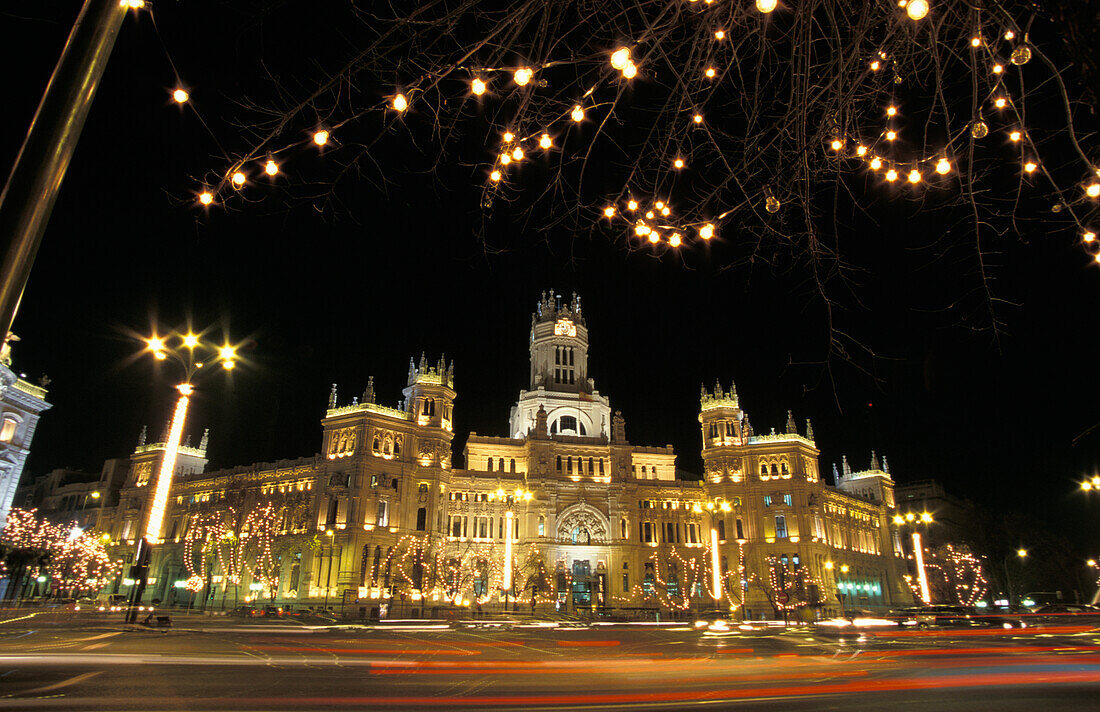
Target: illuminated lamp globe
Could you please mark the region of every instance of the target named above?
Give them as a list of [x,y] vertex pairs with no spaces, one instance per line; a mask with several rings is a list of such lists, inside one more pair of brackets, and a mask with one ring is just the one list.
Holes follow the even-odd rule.
[[988,135],[988,125],[983,121],[979,120],[972,124],[970,132],[973,137],[979,139],[983,138]]
[[703,117],[699,114],[695,114],[693,117],[693,121],[697,124],[701,124],[703,121]]
[[1023,168],[1026,173],[1033,173],[1037,170],[1038,166],[1034,161],[1029,161],[1025,163]]
[[898,175],[897,170],[891,169],[887,171],[885,178],[889,182],[893,182],[897,180]]
[[622,71],[624,78],[629,79],[634,78],[637,74],[637,67],[631,62],[624,67]]
[[661,237],[659,232],[655,231],[649,231],[648,238],[649,242],[655,244],[659,242]]
[[995,74],[1000,74],[1002,73],[1004,68],[1001,64],[995,64],[992,68],[992,72]]
[[929,4],[927,0],[911,0],[906,6],[907,15],[914,21],[918,21],[926,17],[929,11]]
[[716,76],[716,70],[712,67],[708,67],[704,73],[707,78],[712,78]]
[[781,206],[780,202],[776,197],[772,196],[767,196],[765,203],[765,208],[767,212],[773,214],[779,211]]
[[265,163],[264,169],[266,174],[270,176],[274,176],[278,174],[279,170],[278,164],[274,160],[270,159]]
[[189,93],[185,90],[181,88],[178,88],[173,91],[173,100],[180,104],[186,103],[189,99]]
[[1085,190],[1087,196],[1091,198],[1095,198],[1100,197],[1100,183],[1095,183],[1095,182],[1088,185]]
[[539,142],[539,146],[543,149],[548,149],[552,147],[552,140],[549,135],[544,133],[541,137]]
[[203,191],[199,196],[199,201],[202,205],[207,206],[211,205],[214,199],[213,194],[208,191]]
[[637,209],[638,205],[637,201],[633,200],[628,201],[627,208],[632,211]]
[[718,40],[722,40],[724,39],[726,35],[724,31],[723,30],[719,30],[715,32],[715,39]]
[[533,71],[528,68],[520,68],[515,71],[513,77],[516,84],[523,87],[529,83],[533,76]]
[[1096,239],[1096,235],[1093,231],[1088,231],[1082,234],[1082,238],[1084,242],[1088,243],[1092,243]]
[[612,67],[616,70],[622,71],[630,61],[630,49],[622,46],[611,54],[610,62]]
[[571,112],[571,119],[575,122],[580,122],[584,120],[585,114],[583,108],[579,105],[575,105]]
[[403,94],[397,94],[394,98],[392,104],[393,109],[399,112],[404,112],[408,107],[408,102],[406,98]]
[[1030,61],[1032,53],[1029,47],[1025,45],[1021,45],[1015,48],[1010,57],[1010,60],[1013,65],[1020,66],[1025,64]]
[[922,175],[919,170],[913,169],[908,175],[908,182],[915,184],[920,182],[922,178]]
[[669,243],[673,248],[681,246],[682,240],[680,233],[674,233],[669,237]]
[[700,228],[699,233],[700,238],[704,240],[709,240],[713,238],[715,231],[715,227],[712,223],[707,223]]
[[483,80],[479,78],[475,78],[471,83],[471,90],[474,95],[480,96],[484,94],[487,89],[487,85]]
[[235,171],[231,177],[231,181],[234,186],[238,187],[243,186],[246,180],[246,177],[244,173],[240,171]]
[[950,172],[951,168],[950,162],[946,158],[942,158],[937,161],[935,168],[937,174],[941,175],[945,175]]
[[523,150],[518,146],[512,151],[512,158],[517,161],[522,160],[525,156]]
[[756,7],[761,13],[768,14],[775,10],[777,6],[777,0],[756,0]]
[[865,156],[867,152],[867,148],[863,145],[858,145],[856,151],[856,155],[860,157]]
[[999,97],[994,100],[994,104],[996,108],[1004,108],[1007,104],[1007,100],[1003,97]]
[[882,161],[879,157],[874,157],[870,162],[870,166],[872,170],[876,170],[876,171],[882,167]]
[[493,170],[490,175],[490,179],[494,182],[499,182],[502,177],[501,170]]
[[670,207],[666,206],[665,207],[661,209],[661,215],[666,217],[670,215],[671,211]]
[[507,165],[511,163],[512,159],[510,154],[505,153],[500,155],[500,160],[503,165]]
[[684,162],[682,158],[676,158],[674,162],[674,166],[676,169],[680,169],[684,167]]
[[313,141],[316,145],[321,146],[326,145],[329,139],[330,135],[327,130],[320,130],[315,132],[313,136]]
[[613,218],[617,210],[612,206],[607,206],[603,211],[604,216],[608,218]]
[[887,132],[885,137],[888,141],[892,141],[896,140],[897,136],[896,132],[892,130],[891,130]]

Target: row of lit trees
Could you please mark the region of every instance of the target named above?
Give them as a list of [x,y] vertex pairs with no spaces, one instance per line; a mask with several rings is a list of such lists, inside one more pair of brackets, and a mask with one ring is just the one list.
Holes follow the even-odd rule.
[[105,548],[105,541],[94,532],[81,530],[74,522],[67,525],[56,525],[41,517],[35,509],[12,508],[4,529],[0,531],[0,575],[8,580],[7,597],[13,598],[21,594],[32,581],[45,583],[48,579],[51,590],[57,594],[78,595],[99,590],[121,569],[122,562],[111,558]]

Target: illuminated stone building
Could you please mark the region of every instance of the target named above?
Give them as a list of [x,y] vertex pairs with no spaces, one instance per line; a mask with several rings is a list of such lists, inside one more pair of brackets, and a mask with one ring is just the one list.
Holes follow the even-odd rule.
[[[186,582],[217,602],[247,599],[334,606],[351,615],[377,615],[386,609],[416,616],[453,609],[611,610],[634,615],[733,608],[771,617],[775,608],[812,604],[819,613],[846,606],[881,607],[911,601],[898,574],[888,523],[892,507],[892,480],[878,469],[844,477],[836,489],[821,483],[812,432],[754,436],[734,392],[702,393],[704,481],[681,478],[672,446],[643,447],[628,442],[625,421],[588,374],[588,329],[578,297],[565,304],[544,294],[532,319],[529,344],[530,378],[511,410],[504,438],[469,434],[462,469],[453,469],[454,364],[410,360],[403,397],[394,408],[377,404],[372,377],[362,395],[340,405],[334,384],[323,421],[321,455],[205,473],[205,447],[182,449],[163,530],[166,539],[155,548],[147,597],[179,601]],[[116,513],[103,528],[124,552],[132,546],[148,506],[148,481],[164,445],[139,446]]]
[[43,386],[32,384],[17,375],[9,369],[10,359],[7,342],[5,341],[3,358],[7,363],[0,362],[0,529],[4,525],[15,496],[40,415],[51,406],[46,400],[47,389]]

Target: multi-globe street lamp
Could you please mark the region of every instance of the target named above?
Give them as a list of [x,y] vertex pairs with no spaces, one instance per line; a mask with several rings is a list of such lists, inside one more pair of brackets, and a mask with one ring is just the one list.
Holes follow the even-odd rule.
[[151,547],[161,539],[164,518],[190,399],[194,391],[194,382],[206,366],[219,363],[225,371],[232,370],[236,364],[236,348],[228,343],[219,346],[203,341],[200,336],[189,331],[185,333],[164,337],[155,334],[145,340],[146,350],[158,361],[173,361],[183,368],[183,379],[175,387],[179,394],[170,424],[162,458],[153,489],[153,494],[144,528],[136,550],[131,575],[134,582],[126,622],[136,622],[137,606],[144,592],[151,555]]

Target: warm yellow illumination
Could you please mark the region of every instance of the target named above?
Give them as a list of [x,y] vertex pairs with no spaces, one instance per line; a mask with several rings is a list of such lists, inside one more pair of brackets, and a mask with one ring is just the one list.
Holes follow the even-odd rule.
[[995,64],[992,68],[992,72],[995,74],[1001,74],[1003,71],[1003,65],[999,64]]
[[1100,197],[1100,183],[1094,182],[1085,187],[1086,195],[1091,198],[1095,198]]
[[904,517],[899,514],[893,516],[892,520],[894,524],[899,525],[904,525],[905,521]]
[[905,516],[906,521],[911,522],[915,521],[916,517],[914,513],[910,512],[908,512]]
[[831,571],[834,567],[834,563],[831,561],[826,561],[824,564],[824,568]]
[[898,175],[897,170],[891,169],[886,172],[885,178],[889,182],[893,182],[897,180]]
[[676,169],[680,169],[684,167],[684,162],[682,158],[676,158],[674,161],[674,166]]
[[316,145],[320,146],[324,146],[328,142],[330,135],[327,130],[320,130],[315,132],[313,136],[313,141]]
[[244,173],[240,171],[235,171],[231,177],[232,184],[238,187],[242,186],[246,182],[246,177]]
[[886,110],[886,114],[891,117],[895,116],[897,114],[897,110],[896,106],[890,105]]
[[863,145],[858,145],[856,149],[856,155],[860,157],[865,156],[867,152],[867,148]]
[[1010,30],[1009,30],[1004,33],[1004,37],[1006,40],[1010,40],[1014,39],[1015,35],[1014,31]]
[[718,541],[718,530],[712,527],[711,532],[711,551],[712,583],[713,585],[712,596],[715,600],[719,600],[723,592]]
[[273,160],[269,159],[264,166],[265,173],[270,176],[274,176],[278,174],[279,170],[278,164]]
[[874,157],[870,162],[870,168],[876,171],[882,167],[882,162],[880,158]]
[[493,170],[490,175],[490,179],[495,182],[501,181],[502,176],[501,171],[497,170]]
[[659,210],[664,208],[666,204],[662,201],[658,201],[655,203],[655,207]]
[[525,155],[522,149],[518,146],[512,151],[512,156],[513,160],[519,161],[523,159]]
[[1010,132],[1009,137],[1011,141],[1016,142],[1020,141],[1022,138],[1022,134],[1019,130],[1015,130]]
[[920,516],[920,521],[923,523],[933,523],[933,517],[931,513],[927,512],[923,512]]
[[199,341],[198,336],[190,332],[183,336],[183,343],[185,347],[192,349],[199,345]]
[[571,112],[571,119],[575,122],[580,122],[584,120],[585,116],[584,109],[579,105],[575,105]]
[[511,132],[505,132],[502,136],[502,140],[506,143],[510,143],[514,141],[515,135]]
[[830,145],[833,151],[840,151],[843,146],[843,142],[838,139],[834,139]]
[[877,60],[875,60],[870,63],[870,69],[873,71],[878,71],[880,68],[880,62]]
[[1029,62],[1032,55],[1030,48],[1025,45],[1020,45],[1014,49],[1010,56],[1010,60],[1013,65],[1020,66]]
[[165,341],[161,338],[155,336],[145,340],[149,350],[154,352],[161,351],[165,348]]
[[621,47],[613,52],[610,59],[611,65],[614,69],[621,71],[627,66],[631,58],[630,53],[630,49],[626,47]]
[[638,71],[636,66],[634,63],[630,62],[623,68],[622,73],[625,79],[631,79],[636,76]]
[[608,218],[613,218],[617,210],[612,206],[607,206],[603,211],[604,216]]
[[940,175],[945,175],[950,172],[951,168],[950,162],[946,158],[942,158],[937,161],[935,168],[936,173]]
[[707,78],[712,78],[716,76],[716,70],[712,67],[708,67],[704,73]]
[[552,147],[552,139],[548,134],[544,133],[540,138],[539,144],[540,148],[544,149],[548,149]]
[[483,80],[479,78],[474,78],[471,83],[471,89],[472,93],[478,96],[482,95],[486,92],[487,88],[486,84]]
[[1020,558],[1024,558],[1028,556],[1028,550],[1024,548],[1021,548],[1016,551],[1017,556]]
[[850,567],[846,564],[842,564],[840,568],[841,572],[844,573],[848,573]]
[[1092,231],[1088,231],[1082,234],[1082,238],[1084,242],[1089,243],[1093,242],[1096,238],[1096,234]]
[[656,244],[660,241],[661,237],[659,231],[651,230],[648,235],[648,239],[650,243]]
[[971,46],[976,48],[980,46],[982,41],[980,36],[974,36],[970,41]]
[[1094,559],[1089,559],[1086,561],[1086,565],[1093,568],[1097,567],[1097,561]]
[[145,5],[144,0],[120,0],[120,6],[125,8],[132,9],[143,9]]
[[914,21],[918,21],[926,17],[929,11],[929,4],[927,0],[910,0],[906,6],[907,15]]
[[173,91],[173,100],[180,104],[186,103],[189,99],[189,93],[185,90],[181,88],[178,88]]
[[767,14],[775,10],[777,6],[777,0],[756,0],[756,8],[762,13]]
[[721,40],[725,39],[726,33],[722,30],[717,30],[715,33],[715,37],[717,40]]
[[908,181],[914,184],[919,183],[922,179],[922,175],[919,170],[913,168],[908,175]]
[[666,206],[661,209],[661,215],[666,217],[670,215],[671,211],[670,207]]
[[199,194],[199,201],[202,205],[207,206],[212,204],[214,198],[213,194],[208,191],[204,191]]
[[506,518],[505,547],[503,567],[503,588],[505,592],[511,591],[512,585],[512,551],[513,529],[513,512],[508,510],[505,514]]
[[1024,164],[1023,168],[1026,173],[1032,173],[1036,171],[1038,166],[1034,161],[1029,161]]
[[512,162],[511,154],[505,153],[500,155],[500,160],[503,165],[508,165]]
[[973,123],[971,127],[971,133],[972,137],[979,139],[988,135],[988,125],[983,121],[980,120]]
[[704,240],[710,240],[714,235],[715,231],[715,227],[712,223],[707,223],[700,228],[699,233],[700,238]]
[[219,348],[219,358],[226,360],[231,360],[236,357],[235,348],[229,345],[226,345]]
[[693,117],[693,121],[697,124],[701,124],[703,120],[703,118],[701,114],[695,114]]
[[524,86],[529,83],[533,76],[533,71],[528,68],[520,68],[515,71],[513,77],[516,84],[520,86]]
[[931,603],[931,597],[925,567],[923,549],[920,532],[913,532],[912,539],[921,599],[925,604]]
[[177,456],[189,403],[189,396],[193,390],[190,384],[185,383],[177,386],[180,394],[169,428],[169,432],[159,470],[145,530],[145,538],[150,542],[160,539],[166,507],[175,470]]
[[406,98],[403,94],[397,94],[392,101],[392,108],[399,112],[404,112],[408,107],[408,102]]
[[670,246],[674,247],[678,247],[681,245],[682,241],[681,235],[678,233],[673,233],[669,238],[669,242]]
[[892,141],[896,140],[897,136],[896,132],[892,130],[891,130],[887,132],[885,137],[888,141]]
[[638,204],[636,200],[630,199],[627,204],[627,208],[632,211],[637,209],[638,208]]
[[1002,97],[998,97],[994,100],[994,104],[996,108],[1003,108],[1006,106],[1007,102],[1006,98]]

